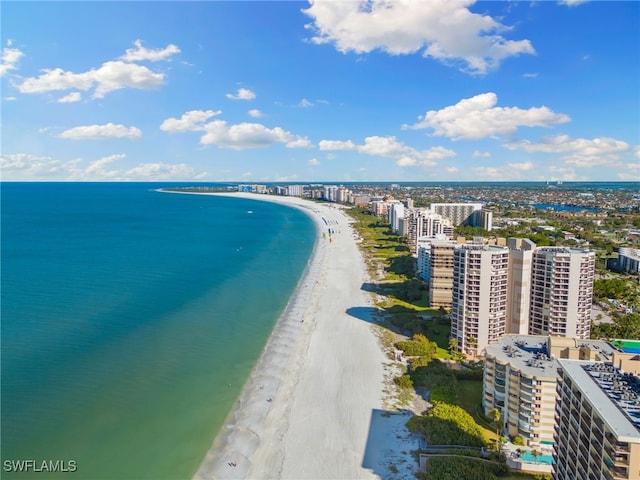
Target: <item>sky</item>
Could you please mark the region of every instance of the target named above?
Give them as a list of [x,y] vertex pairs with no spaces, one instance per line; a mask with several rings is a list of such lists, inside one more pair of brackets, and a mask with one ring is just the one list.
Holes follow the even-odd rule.
[[4,181],[116,181],[271,182],[592,181],[640,181],[640,2],[580,1],[373,0],[134,2],[19,2],[1,1],[0,178]]

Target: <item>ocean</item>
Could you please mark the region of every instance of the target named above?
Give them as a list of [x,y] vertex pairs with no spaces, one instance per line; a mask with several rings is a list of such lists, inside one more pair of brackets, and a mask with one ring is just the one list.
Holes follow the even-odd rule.
[[316,238],[312,220],[299,210],[272,203],[222,197],[160,193],[156,188],[176,185],[140,183],[1,183],[1,268],[2,478],[69,478],[69,472],[39,473],[41,469],[74,470],[75,479],[188,479],[194,474],[223,424],[306,266]]

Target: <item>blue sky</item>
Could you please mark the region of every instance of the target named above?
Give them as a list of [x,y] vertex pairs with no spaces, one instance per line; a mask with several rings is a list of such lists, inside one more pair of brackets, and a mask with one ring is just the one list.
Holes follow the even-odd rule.
[[314,182],[387,181],[508,181],[513,180],[640,181],[640,2],[540,1],[528,2],[418,1],[317,1],[309,2],[125,2],[2,2],[1,180]]

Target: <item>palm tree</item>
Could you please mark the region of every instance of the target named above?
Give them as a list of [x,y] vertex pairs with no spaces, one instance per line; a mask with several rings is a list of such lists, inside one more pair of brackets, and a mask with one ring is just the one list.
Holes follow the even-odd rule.
[[495,408],[490,412],[490,414],[489,415],[494,424],[496,428],[496,448],[497,452],[499,450],[500,438],[499,432],[501,424],[500,421],[501,417],[501,413],[499,409]]
[[533,458],[534,462],[537,462],[537,458],[540,456],[540,452],[539,452],[535,449],[534,448],[531,452],[531,454]]

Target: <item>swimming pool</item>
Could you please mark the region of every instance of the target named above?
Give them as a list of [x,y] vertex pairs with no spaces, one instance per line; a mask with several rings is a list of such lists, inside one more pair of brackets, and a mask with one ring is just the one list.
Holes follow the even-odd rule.
[[550,465],[554,463],[552,455],[538,455],[536,459],[529,450],[520,454],[520,459],[525,462],[534,463],[539,463],[550,464]]
[[640,341],[635,340],[631,340],[613,339],[610,343],[615,346],[621,349],[623,352],[636,354],[640,353]]

